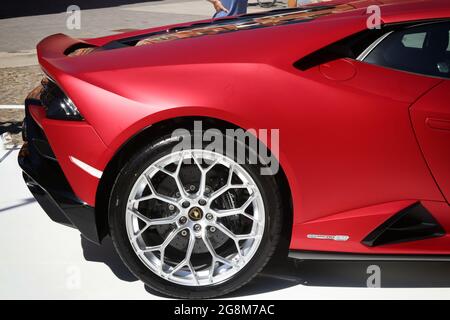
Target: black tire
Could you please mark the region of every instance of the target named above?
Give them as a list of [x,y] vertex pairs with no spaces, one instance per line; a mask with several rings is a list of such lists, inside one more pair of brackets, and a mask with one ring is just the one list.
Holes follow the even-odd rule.
[[116,178],[111,194],[109,206],[109,227],[113,242],[122,260],[134,275],[151,288],[167,296],[179,298],[195,299],[204,298],[211,298],[225,295],[243,286],[256,276],[268,262],[278,245],[283,221],[283,209],[281,197],[275,176],[264,176],[260,174],[261,165],[250,165],[246,164],[242,166],[252,177],[259,189],[264,202],[265,214],[265,227],[261,242],[256,253],[248,263],[241,270],[228,280],[218,284],[202,286],[184,286],[163,279],[147,268],[136,254],[129,240],[125,224],[125,218],[128,195],[139,176],[155,161],[170,153],[174,145],[181,137],[175,138],[166,136],[152,142],[149,146],[130,156],[130,160],[126,163]]

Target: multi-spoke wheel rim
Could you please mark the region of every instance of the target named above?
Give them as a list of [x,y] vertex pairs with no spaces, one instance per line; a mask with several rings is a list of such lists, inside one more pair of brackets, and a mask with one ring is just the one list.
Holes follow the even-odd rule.
[[201,286],[221,283],[231,278],[248,264],[258,249],[264,232],[265,218],[264,205],[260,190],[248,172],[233,160],[217,153],[203,150],[185,150],[170,154],[154,162],[137,179],[128,198],[126,217],[126,226],[129,239],[134,251],[147,268],[162,278],[178,284],[192,286]]

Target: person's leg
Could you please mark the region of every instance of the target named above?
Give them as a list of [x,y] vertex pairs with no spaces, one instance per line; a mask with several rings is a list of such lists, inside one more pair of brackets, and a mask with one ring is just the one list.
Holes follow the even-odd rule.
[[249,0],[235,0],[236,4],[236,15],[245,14],[247,13],[248,1]]

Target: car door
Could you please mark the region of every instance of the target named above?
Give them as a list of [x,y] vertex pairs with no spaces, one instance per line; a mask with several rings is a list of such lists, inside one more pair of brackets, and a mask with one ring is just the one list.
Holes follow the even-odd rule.
[[[410,109],[410,113],[414,129],[422,152],[428,165],[446,200],[450,200],[450,72],[450,21],[425,23],[405,29],[399,32],[394,32],[390,35],[378,46],[362,59],[366,62],[419,75],[424,78],[440,80],[436,85],[419,97]],[[411,87],[416,84],[410,83]]]
[[411,116],[413,125],[421,148],[425,158],[439,186],[447,201],[450,202],[450,80],[445,80],[416,102],[411,109]]
[[[439,80],[439,82],[418,98],[410,109],[410,114],[417,139],[425,159],[446,200],[450,201],[450,72],[450,21],[443,21],[420,24],[391,34],[378,46],[363,58],[365,62],[403,71],[429,79]],[[415,86],[414,82],[409,85]]]

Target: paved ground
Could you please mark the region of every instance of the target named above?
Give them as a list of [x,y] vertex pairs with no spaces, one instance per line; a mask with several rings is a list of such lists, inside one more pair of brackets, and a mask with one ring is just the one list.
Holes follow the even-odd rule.
[[41,69],[37,64],[33,66],[12,67],[4,68],[0,68],[0,84],[1,92],[0,105],[18,105],[23,104],[24,100],[28,93],[38,85],[43,76]]
[[[20,170],[17,164],[17,150],[0,150],[0,299],[163,299],[160,295],[147,288],[129,272],[115,252],[110,239],[107,239],[101,247],[83,239],[75,229],[56,224],[49,219],[30,194],[21,178]],[[296,265],[293,261],[287,260],[278,262],[245,287],[226,298],[233,299],[244,298],[262,300],[293,299],[450,299],[450,263],[433,263],[319,262],[303,262]],[[386,288],[371,289],[365,288],[368,276],[367,267],[374,264],[381,266],[381,285]]]

